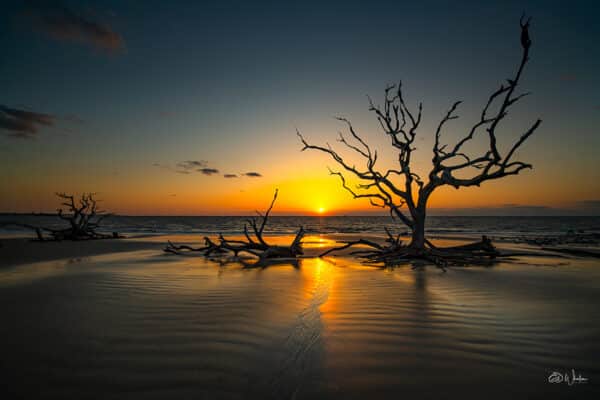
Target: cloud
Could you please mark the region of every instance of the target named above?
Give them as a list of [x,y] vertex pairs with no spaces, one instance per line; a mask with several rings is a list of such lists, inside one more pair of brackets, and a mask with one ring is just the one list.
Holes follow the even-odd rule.
[[185,174],[189,174],[195,171],[200,171],[200,169],[207,167],[207,161],[201,160],[188,160],[181,162],[177,163],[175,167],[175,172]]
[[[175,168],[168,164],[164,164],[157,162],[153,163],[152,166],[172,171],[183,174],[187,174],[200,173],[207,176],[215,175],[220,173],[220,170],[209,166],[207,161],[203,160],[186,160],[175,164]],[[254,171],[238,174],[230,173],[225,173],[222,175],[224,178],[231,179],[237,178],[243,176],[253,178],[259,178],[264,176],[261,173]]]
[[210,168],[201,168],[196,171],[200,172],[205,175],[209,176],[219,173],[219,171],[218,169]]
[[96,21],[66,7],[59,1],[48,0],[44,1],[36,0],[38,1],[29,1],[25,14],[33,24],[34,28],[39,30],[58,40],[82,42],[97,49],[115,53],[125,49],[125,44],[122,36],[107,25]]
[[208,167],[208,162],[204,160],[186,160],[175,164],[175,168],[167,164],[163,164],[156,162],[152,164],[152,166],[173,171],[177,173],[184,174],[190,174],[198,172],[204,175],[210,176],[219,173],[218,169]]
[[5,131],[8,135],[12,137],[28,139],[36,137],[42,127],[47,127],[54,126],[57,118],[53,115],[12,108],[0,104],[0,131]]

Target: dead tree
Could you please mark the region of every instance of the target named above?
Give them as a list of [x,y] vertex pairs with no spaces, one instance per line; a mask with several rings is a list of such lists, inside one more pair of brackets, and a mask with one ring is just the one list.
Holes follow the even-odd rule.
[[68,209],[66,213],[61,208],[57,210],[59,218],[69,223],[69,228],[63,230],[55,231],[53,236],[71,240],[94,239],[110,237],[109,235],[101,234],[96,231],[103,219],[111,215],[101,210],[97,207],[97,201],[94,197],[94,193],[83,193],[77,202],[73,195],[69,195],[64,193],[57,193],[55,194],[64,201],[60,204]]
[[74,196],[63,193],[55,193],[62,201],[61,206],[66,207],[66,213],[61,207],[57,211],[57,216],[62,220],[68,222],[68,227],[60,229],[33,226],[31,225],[14,223],[13,225],[17,225],[32,229],[36,232],[37,240],[42,241],[52,240],[56,241],[67,240],[82,240],[112,238],[117,238],[122,237],[114,231],[111,235],[98,232],[99,225],[103,220],[111,215],[99,209],[98,205],[93,193],[83,193],[77,201]]
[[198,252],[206,256],[217,254],[233,253],[236,257],[241,253],[246,253],[258,257],[260,261],[272,259],[295,258],[303,254],[302,245],[302,240],[305,234],[305,230],[301,227],[292,242],[289,246],[278,246],[268,244],[264,238],[263,233],[267,223],[269,215],[276,201],[279,192],[276,189],[271,204],[264,214],[256,211],[259,218],[249,218],[244,226],[244,240],[228,239],[221,234],[219,236],[218,243],[213,242],[210,238],[204,237],[205,246],[197,248],[184,245],[175,245],[169,241],[164,251],[173,254],[181,254],[189,252]]
[[[425,224],[427,212],[427,203],[431,195],[437,188],[448,185],[458,189],[462,187],[478,186],[486,181],[518,174],[523,170],[533,168],[530,164],[514,160],[515,153],[540,125],[541,119],[535,121],[506,152],[502,152],[497,146],[497,131],[511,108],[530,93],[515,93],[528,59],[531,42],[528,31],[530,20],[520,19],[521,37],[521,59],[515,74],[490,95],[482,110],[479,118],[455,145],[442,144],[442,132],[447,123],[457,118],[456,111],[461,101],[455,102],[438,124],[434,136],[432,167],[425,180],[413,170],[411,164],[415,141],[422,118],[422,102],[415,111],[408,107],[403,96],[401,83],[386,88],[383,106],[376,105],[369,99],[370,106],[386,136],[390,138],[392,147],[397,154],[398,168],[384,171],[376,169],[377,153],[361,137],[347,118],[337,118],[347,126],[351,139],[340,133],[338,141],[366,161],[363,169],[348,162],[328,144],[324,147],[311,144],[297,131],[303,146],[302,150],[311,149],[326,153],[342,168],[343,172],[330,170],[331,174],[338,176],[344,189],[351,193],[354,198],[366,198],[374,206],[388,209],[393,217],[398,219],[411,230],[410,251],[419,254],[440,252],[432,247],[425,237]],[[478,135],[487,135],[488,148],[482,155],[467,155],[463,147]],[[361,182],[355,188],[348,186],[344,172],[352,175]],[[378,253],[383,250],[374,248]]]

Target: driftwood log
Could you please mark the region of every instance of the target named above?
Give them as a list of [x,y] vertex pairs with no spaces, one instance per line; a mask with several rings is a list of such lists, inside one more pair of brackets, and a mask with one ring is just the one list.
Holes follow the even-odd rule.
[[278,194],[278,190],[275,191],[272,201],[267,211],[263,214],[257,211],[259,218],[252,218],[248,219],[243,231],[245,240],[227,239],[220,233],[217,244],[208,237],[204,238],[205,245],[197,248],[185,245],[175,245],[169,241],[164,251],[168,253],[180,255],[191,252],[198,252],[206,256],[221,254],[232,254],[237,257],[241,253],[246,253],[258,257],[260,261],[289,258],[293,259],[303,254],[302,245],[302,240],[306,232],[301,226],[292,242],[289,246],[272,245],[268,244],[264,237],[263,233],[268,220],[269,215],[276,201]]

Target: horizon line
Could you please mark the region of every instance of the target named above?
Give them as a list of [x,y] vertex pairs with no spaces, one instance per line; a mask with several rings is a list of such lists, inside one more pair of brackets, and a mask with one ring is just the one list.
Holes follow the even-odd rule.
[[[593,217],[595,218],[600,217],[600,214],[540,214],[536,215],[530,214],[435,214],[433,215],[428,215],[428,217],[522,217]],[[132,217],[136,218],[163,217],[181,218],[200,217],[211,217],[222,218],[226,217],[253,218],[257,217],[256,215],[232,214],[227,215],[223,214],[198,214],[194,215],[176,214],[149,214],[139,215],[112,213],[108,213],[107,218],[112,217]],[[268,217],[307,217],[316,218],[349,217],[381,217],[394,218],[386,214],[374,214],[330,214],[326,215],[312,214],[272,214]],[[37,212],[0,212],[0,216],[57,216],[57,213]]]

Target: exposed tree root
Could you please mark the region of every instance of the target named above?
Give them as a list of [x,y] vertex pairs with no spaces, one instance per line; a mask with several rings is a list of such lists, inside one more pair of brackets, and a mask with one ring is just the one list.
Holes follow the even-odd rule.
[[170,240],[164,250],[166,252],[178,255],[180,255],[191,252],[199,252],[206,256],[210,256],[214,253],[224,253],[227,251],[220,246],[211,241],[211,239],[207,237],[204,238],[205,243],[204,247],[195,248],[187,245],[175,245]]
[[368,263],[382,263],[387,266],[395,265],[410,261],[419,260],[431,263],[443,269],[451,265],[488,264],[502,256],[487,237],[483,236],[481,241],[459,246],[440,248],[426,241],[427,246],[423,248],[417,248],[409,246],[403,246],[399,240],[392,237],[388,232],[390,245],[386,246],[364,239],[346,242],[341,246],[330,249],[320,254],[319,257],[323,257],[329,254],[347,249],[354,246],[370,247],[371,249],[360,250],[350,253],[364,260]]

